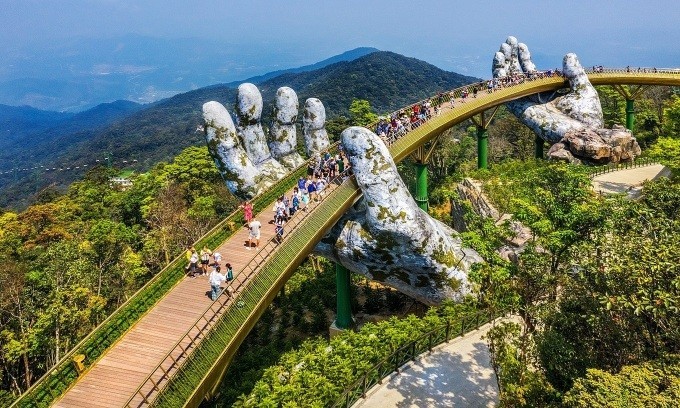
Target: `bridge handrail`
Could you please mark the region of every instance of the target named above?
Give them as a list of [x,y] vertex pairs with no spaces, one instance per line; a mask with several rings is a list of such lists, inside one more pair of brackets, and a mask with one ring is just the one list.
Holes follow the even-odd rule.
[[596,177],[600,175],[621,170],[636,168],[659,164],[658,161],[648,157],[642,157],[632,160],[634,161],[626,162],[610,163],[605,165],[593,167],[589,169],[589,174],[591,179]]
[[[417,357],[426,352],[432,352],[433,348],[441,344],[446,343],[453,339],[464,336],[474,330],[478,330],[483,325],[489,323],[502,316],[506,315],[506,311],[497,310],[486,309],[462,316],[455,321],[449,318],[445,324],[441,325],[398,347],[372,367],[368,369],[355,381],[345,388],[341,395],[332,406],[333,408],[340,407],[348,408],[361,398],[365,398],[367,391],[377,384],[382,384],[382,380],[394,372],[399,372],[400,367],[410,361],[414,361]],[[459,323],[459,327],[455,327],[455,323]]]

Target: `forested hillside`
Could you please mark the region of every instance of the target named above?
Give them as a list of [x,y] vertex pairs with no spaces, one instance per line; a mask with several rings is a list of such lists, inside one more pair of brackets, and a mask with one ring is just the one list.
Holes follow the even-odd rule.
[[134,184],[130,189],[122,190],[108,180],[117,173],[104,167],[93,168],[83,179],[72,184],[63,196],[42,196],[40,202],[19,213],[5,212],[0,215],[0,316],[0,406],[5,406],[10,397],[7,392],[18,393],[25,389],[59,359],[84,336],[172,259],[236,207],[236,202],[224,185],[204,146],[187,148],[170,163],[159,163],[148,172],[132,177]]
[[[17,175],[9,175],[0,181],[0,206],[22,207],[30,202],[31,197],[47,186],[61,189],[84,174],[83,164],[94,162],[94,157],[100,158],[106,153],[118,161],[137,161],[135,169],[144,170],[163,160],[169,160],[186,147],[203,144],[203,134],[196,128],[202,124],[201,107],[205,101],[218,100],[231,109],[235,100],[236,90],[222,84],[181,94],[157,103],[116,122],[85,135],[86,130],[79,129],[77,133],[67,133],[42,149],[32,149],[35,158],[30,167],[66,163],[72,171],[46,173],[38,171],[22,173],[23,178],[16,180]],[[283,85],[295,89],[301,102],[310,97],[317,97],[324,102],[329,118],[340,115],[348,116],[348,109],[353,99],[366,99],[379,112],[389,111],[419,100],[435,93],[475,81],[474,78],[444,71],[422,61],[389,52],[375,52],[349,62],[339,62],[314,71],[285,74],[259,83],[265,103],[265,116],[270,112],[276,90]],[[81,167],[80,171],[72,170],[77,166]]]

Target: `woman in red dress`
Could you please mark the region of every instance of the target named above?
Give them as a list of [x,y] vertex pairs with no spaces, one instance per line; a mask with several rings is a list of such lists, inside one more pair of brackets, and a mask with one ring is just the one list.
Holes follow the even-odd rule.
[[252,205],[250,201],[246,201],[242,206],[244,213],[245,222],[246,226],[252,221],[253,217],[253,209]]

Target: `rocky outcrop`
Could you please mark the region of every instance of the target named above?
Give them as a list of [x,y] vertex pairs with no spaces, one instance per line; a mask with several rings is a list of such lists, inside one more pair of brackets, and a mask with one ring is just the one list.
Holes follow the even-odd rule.
[[613,129],[590,129],[574,130],[566,133],[563,139],[551,147],[548,153],[549,158],[573,163],[579,161],[583,161],[594,164],[605,164],[611,162],[629,161],[640,155],[641,149],[630,131],[620,126],[615,125]]
[[512,234],[506,241],[507,244],[497,250],[498,254],[504,259],[514,262],[516,262],[519,255],[523,250],[527,241],[531,239],[532,235],[530,230],[520,222],[513,219],[511,214],[501,214],[483,193],[481,183],[469,178],[465,178],[462,182],[458,183],[457,188],[458,198],[452,199],[451,206],[451,214],[455,229],[460,232],[466,231],[467,227],[465,219],[465,214],[469,209],[484,218],[491,218],[498,225],[506,224],[510,230]]

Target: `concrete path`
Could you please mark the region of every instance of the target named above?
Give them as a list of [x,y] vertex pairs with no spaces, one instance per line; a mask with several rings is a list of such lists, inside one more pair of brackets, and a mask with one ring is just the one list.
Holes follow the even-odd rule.
[[668,177],[671,173],[669,169],[662,165],[658,164],[623,170],[614,171],[596,176],[592,181],[593,189],[600,194],[614,194],[627,193],[630,197],[634,198],[640,193],[642,183],[647,180],[654,180],[661,177]]
[[486,341],[482,339],[492,325],[488,324],[464,337],[439,345],[431,354],[425,353],[414,361],[403,366],[400,374],[393,374],[367,393],[367,398],[357,402],[353,408],[381,408],[394,407],[403,408],[412,407],[416,408],[431,407],[495,407],[498,402],[498,389],[496,379],[490,361],[490,356]]

